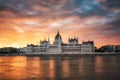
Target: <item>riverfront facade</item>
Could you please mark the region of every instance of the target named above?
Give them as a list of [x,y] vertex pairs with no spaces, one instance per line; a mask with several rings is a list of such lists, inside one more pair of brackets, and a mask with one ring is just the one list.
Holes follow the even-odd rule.
[[48,40],[40,41],[40,45],[34,46],[36,45],[31,44],[27,45],[26,52],[28,54],[32,53],[45,54],[43,53],[50,54],[75,54],[86,53],[90,53],[95,52],[95,48],[94,41],[82,41],[81,45],[80,43],[79,45],[78,38],[76,37],[72,38],[68,38],[68,43],[67,44],[63,43],[62,38],[59,32],[60,31],[58,31],[55,37],[53,44],[50,44],[50,39],[48,36]]

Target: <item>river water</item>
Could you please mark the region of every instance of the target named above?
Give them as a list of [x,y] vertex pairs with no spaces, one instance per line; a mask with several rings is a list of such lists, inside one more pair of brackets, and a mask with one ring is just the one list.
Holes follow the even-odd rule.
[[105,56],[91,56],[67,57],[59,57],[61,56],[55,57],[42,57],[36,56],[32,57],[24,56],[0,56],[0,80],[120,80],[120,56],[107,55]]

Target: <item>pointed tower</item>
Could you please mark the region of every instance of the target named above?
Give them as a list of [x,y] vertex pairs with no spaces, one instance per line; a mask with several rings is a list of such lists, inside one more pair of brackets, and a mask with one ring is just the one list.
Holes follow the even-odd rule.
[[47,45],[49,48],[50,44],[50,37],[48,35],[48,43]]
[[40,39],[40,44],[41,46],[41,42],[42,42]]

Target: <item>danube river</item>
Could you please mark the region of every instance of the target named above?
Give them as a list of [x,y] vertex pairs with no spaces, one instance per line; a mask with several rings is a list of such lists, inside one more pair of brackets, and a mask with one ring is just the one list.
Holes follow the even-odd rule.
[[33,56],[34,57],[27,56],[0,56],[0,80],[120,80],[120,56],[109,55],[101,56],[95,55],[97,56],[89,55],[84,56],[64,57],[57,56],[55,57],[45,57]]

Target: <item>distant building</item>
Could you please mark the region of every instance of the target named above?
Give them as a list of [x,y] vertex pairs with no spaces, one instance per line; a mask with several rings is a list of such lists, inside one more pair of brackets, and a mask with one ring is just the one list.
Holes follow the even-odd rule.
[[115,52],[120,52],[120,45],[116,45],[115,48]]
[[5,48],[0,48],[0,53],[5,53],[10,54],[19,52],[18,51],[18,49],[17,48],[9,47],[3,47]]
[[120,45],[106,45],[101,47],[96,51],[101,52],[120,52]]
[[68,43],[66,44],[63,43],[62,38],[59,32],[60,31],[58,31],[55,37],[55,39],[53,43],[54,44],[50,44],[50,39],[48,36],[48,40],[40,41],[40,45],[35,46],[35,45],[32,44],[28,45],[27,44],[26,53],[30,54],[28,53],[37,53],[41,54],[45,53],[52,54],[63,54],[61,53],[66,54],[72,53],[70,54],[79,53],[88,53],[95,52],[95,50],[94,41],[83,41],[82,44],[79,44],[78,42],[78,38],[74,37],[76,38],[70,38],[68,39]]
[[83,42],[85,41],[82,42],[81,52],[94,52],[95,50],[94,42],[92,41]]

